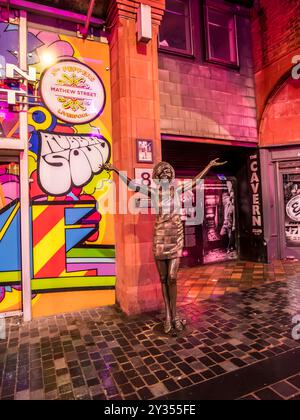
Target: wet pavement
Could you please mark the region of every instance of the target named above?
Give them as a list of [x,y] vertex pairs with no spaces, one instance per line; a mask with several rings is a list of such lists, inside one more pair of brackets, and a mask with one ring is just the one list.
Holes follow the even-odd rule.
[[178,281],[179,285],[178,290],[178,304],[185,305],[189,303],[198,302],[210,298],[214,298],[229,293],[237,292],[257,287],[277,281],[285,281],[291,276],[298,274],[300,277],[300,263],[289,261],[276,261],[271,264],[232,261],[227,263],[210,265],[183,269],[179,271]]
[[128,318],[115,306],[35,320],[28,324],[21,324],[17,318],[6,319],[6,339],[0,339],[0,399],[192,399],[300,399],[300,341],[292,338],[293,317],[300,314],[300,263],[290,262],[280,262],[269,265],[231,262],[225,264],[182,270],[179,276],[179,295],[180,313],[188,320],[188,331],[181,337],[168,338],[156,331],[162,319],[162,314],[151,314]]

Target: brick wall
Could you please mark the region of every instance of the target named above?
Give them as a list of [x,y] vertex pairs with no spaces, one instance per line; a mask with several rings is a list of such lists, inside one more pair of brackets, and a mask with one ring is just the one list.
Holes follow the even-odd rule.
[[279,91],[272,97],[268,103],[268,107],[264,113],[261,123],[260,138],[260,144],[266,146],[292,144],[299,144],[300,110],[300,80],[294,80],[290,77],[281,87]]
[[161,132],[165,134],[177,134],[190,136],[239,141],[246,141],[257,142],[256,104],[255,97],[251,43],[250,18],[246,8],[237,18],[237,27],[240,62],[240,71],[208,63],[204,60],[202,23],[200,2],[196,1],[192,3],[193,10],[192,14],[194,26],[194,44],[195,58],[185,58],[159,52],[159,72],[161,115]]
[[[164,10],[164,0],[112,0],[110,4],[107,25],[112,27],[110,38],[112,118],[113,124],[113,149],[114,165],[122,171],[126,171],[130,177],[134,179],[134,168],[148,166],[136,164],[136,138],[152,139],[155,152],[155,157],[158,161],[162,158],[160,154],[159,105],[157,47],[158,24]],[[161,284],[152,253],[153,227],[153,217],[147,215],[135,214],[129,211],[123,213],[118,211],[114,217],[116,242],[116,273],[117,277],[116,290],[117,301],[126,314],[131,315],[143,312],[156,310],[162,307]],[[136,17],[138,5],[142,2],[152,6],[152,20],[153,40],[146,45],[137,44],[136,35]],[[116,209],[123,208],[126,203],[134,200],[133,193],[128,191],[127,199],[122,198],[120,190],[127,187],[113,175],[117,185]]]
[[255,76],[257,96],[258,117],[260,119],[270,96],[275,87],[285,75],[289,73],[292,67],[292,57],[297,54],[300,54],[300,0],[257,0],[255,6],[252,11],[252,30],[253,50],[255,69]]
[[299,0],[259,0],[252,12],[252,23],[253,49],[254,63],[256,72],[280,59],[281,57],[286,55],[300,47],[300,4]]

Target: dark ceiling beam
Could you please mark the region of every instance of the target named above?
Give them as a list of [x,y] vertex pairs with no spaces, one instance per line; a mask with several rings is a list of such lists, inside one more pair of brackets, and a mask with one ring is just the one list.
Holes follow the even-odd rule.
[[254,1],[255,0],[226,0],[227,2],[235,4],[244,6],[249,8],[253,7]]

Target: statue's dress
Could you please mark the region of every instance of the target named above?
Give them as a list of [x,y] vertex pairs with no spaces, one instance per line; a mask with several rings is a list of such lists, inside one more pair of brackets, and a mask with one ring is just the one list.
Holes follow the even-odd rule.
[[159,260],[172,259],[181,257],[184,243],[184,231],[180,213],[180,195],[176,189],[172,186],[164,190],[161,186],[152,200],[155,208],[156,208],[156,220],[154,230],[153,250],[155,258]]

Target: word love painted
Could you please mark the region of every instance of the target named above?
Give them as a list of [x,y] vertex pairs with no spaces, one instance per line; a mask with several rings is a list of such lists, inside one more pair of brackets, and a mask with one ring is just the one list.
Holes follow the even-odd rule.
[[252,232],[256,235],[262,234],[262,215],[260,197],[260,182],[258,162],[258,156],[253,154],[250,158],[250,172],[251,176],[250,181],[252,197]]
[[65,195],[75,187],[82,187],[88,184],[95,175],[101,172],[100,166],[109,161],[111,150],[109,142],[103,136],[71,135],[66,135],[54,133],[43,132],[39,132],[40,145],[38,157],[38,182],[43,191],[52,196],[61,196]]

